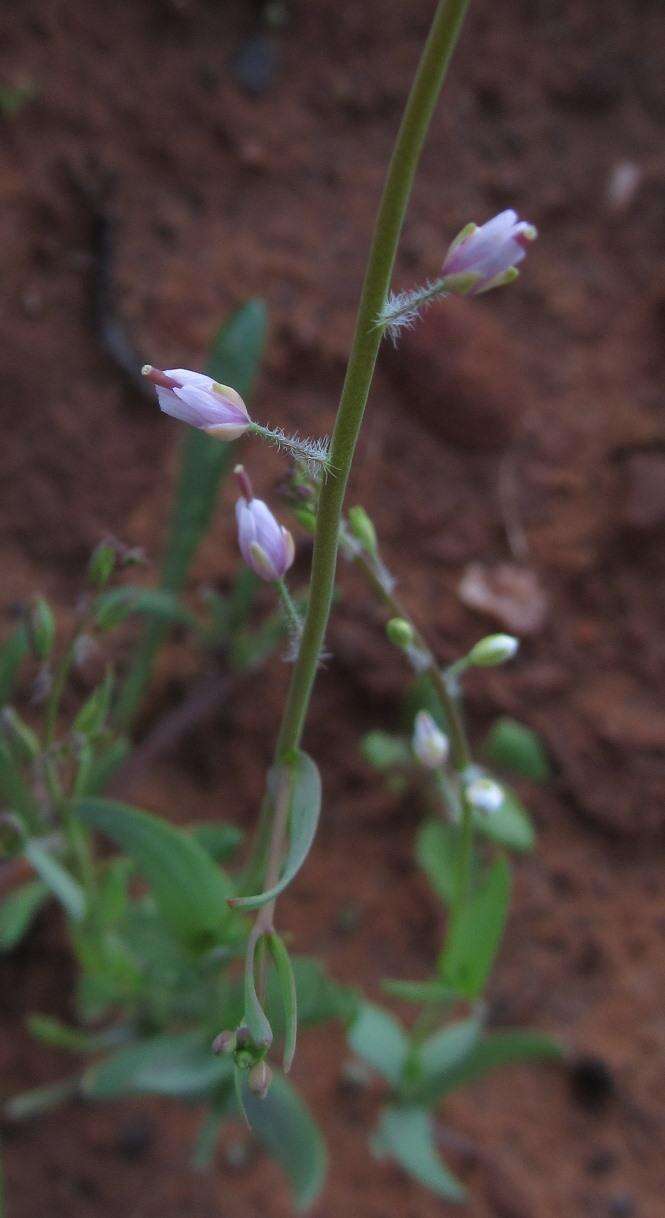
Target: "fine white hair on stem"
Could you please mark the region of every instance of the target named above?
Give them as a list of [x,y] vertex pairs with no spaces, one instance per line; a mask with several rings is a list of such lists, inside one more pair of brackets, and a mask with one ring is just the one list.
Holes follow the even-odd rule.
[[377,327],[384,329],[395,345],[402,329],[412,329],[424,310],[438,299],[443,299],[451,294],[442,279],[433,281],[429,281],[418,288],[398,293],[389,293],[385,303],[376,320]]
[[273,428],[257,424],[253,424],[249,430],[258,435],[280,451],[288,452],[298,460],[314,478],[318,477],[322,471],[329,472],[329,441],[327,437],[315,439],[300,436],[296,433],[289,435],[280,427]]

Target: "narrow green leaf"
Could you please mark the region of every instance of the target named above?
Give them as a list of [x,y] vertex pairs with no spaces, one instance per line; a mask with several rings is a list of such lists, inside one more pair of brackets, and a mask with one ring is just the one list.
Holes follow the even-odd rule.
[[0,952],[7,952],[16,947],[29,929],[37,914],[50,895],[49,888],[40,880],[28,882],[13,890],[0,905]]
[[546,751],[539,735],[529,727],[507,716],[496,719],[485,740],[482,751],[490,764],[509,770],[538,782],[546,782],[551,775],[551,768]]
[[233,855],[243,841],[244,836],[243,831],[231,824],[216,822],[209,822],[190,826],[191,836],[202,846],[215,862],[225,862]]
[[[294,762],[289,764],[291,786],[289,820],[289,841],[283,874],[279,882],[269,890],[253,896],[234,898],[229,902],[234,908],[255,909],[267,903],[282,892],[292,881],[307,857],[316,833],[321,807],[321,784],[318,769],[310,757],[302,751],[298,751]],[[279,771],[273,770],[273,782],[277,784]]]
[[457,990],[439,980],[413,981],[394,979],[387,979],[382,982],[382,988],[390,995],[403,1001],[419,1004],[447,1006],[458,999]]
[[19,766],[5,740],[0,738],[0,800],[13,811],[19,814],[28,825],[36,829],[40,823],[40,811],[38,803],[31,788],[24,779]]
[[255,958],[258,950],[263,952],[265,948],[262,935],[257,938],[252,932],[248,939],[245,965],[244,984],[244,1020],[255,1045],[269,1047],[273,1039],[272,1028],[258,997],[255,980]]
[[446,1026],[426,1039],[418,1048],[415,1060],[414,1082],[410,1096],[419,1103],[428,1106],[434,1104],[443,1093],[448,1090],[447,1081],[456,1070],[469,1059],[479,1042],[483,1027],[482,1015],[474,1015],[468,1018]]
[[457,826],[444,824],[438,817],[426,820],[418,832],[416,840],[416,860],[424,871],[434,891],[446,905],[452,904],[455,892],[456,865],[459,835]]
[[467,998],[475,998],[481,994],[490,972],[502,938],[508,912],[511,882],[510,869],[506,859],[500,856],[492,865],[486,878],[471,895],[464,909],[451,917],[449,933],[439,964],[442,979]]
[[460,1203],[465,1197],[465,1189],[444,1164],[435,1146],[432,1118],[425,1108],[418,1107],[386,1107],[381,1116],[374,1144],[378,1154],[388,1154],[414,1179],[447,1201]]
[[45,1086],[32,1089],[13,1096],[4,1106],[4,1114],[9,1120],[18,1121],[31,1119],[53,1109],[78,1094],[80,1086],[80,1079],[78,1075],[73,1078],[65,1079]]
[[409,1041],[397,1020],[388,1011],[369,1003],[364,1003],[348,1034],[349,1045],[353,1052],[380,1074],[394,1087],[398,1087],[400,1083],[409,1052]]
[[295,1052],[297,1035],[298,1016],[296,983],[293,969],[288,951],[281,937],[274,930],[267,938],[269,948],[274,962],[284,1008],[285,1030],[283,1060],[283,1066],[285,1073],[289,1072]]
[[215,1056],[199,1032],[188,1032],[179,1034],[165,1034],[124,1047],[86,1070],[82,1082],[83,1094],[91,1098],[106,1100],[133,1094],[152,1094],[183,1097],[194,1097],[203,1095],[232,1078],[234,1066],[229,1058]]
[[488,1034],[473,1050],[468,1056],[449,1071],[438,1090],[437,1099],[461,1086],[481,1078],[492,1070],[505,1065],[533,1061],[564,1061],[564,1047],[553,1038],[541,1032],[528,1030],[508,1030]]
[[107,786],[111,778],[117,771],[126,759],[130,751],[130,743],[126,737],[120,737],[112,742],[108,747],[103,747],[92,760],[85,776],[85,780],[78,794],[84,796],[95,796],[101,794]]
[[86,910],[86,899],[82,888],[64,867],[37,841],[28,841],[24,848],[24,854],[43,882],[61,903],[73,921],[79,922],[84,918]]
[[194,629],[198,628],[197,619],[181,604],[178,594],[166,589],[125,586],[107,591],[97,597],[94,608],[95,620],[102,629],[108,629],[116,626],[132,614],[138,614],[150,617],[171,625],[184,625]]
[[266,1098],[260,1099],[250,1091],[243,1076],[242,1080],[244,1108],[251,1128],[272,1157],[280,1164],[290,1181],[298,1210],[306,1210],[321,1192],[326,1170],[326,1150],[321,1134],[304,1102],[288,1082],[280,1076],[274,1076]]
[[0,649],[0,706],[6,704],[12,697],[16,679],[20,666],[29,649],[27,630],[24,624],[19,624],[5,641]]
[[221,929],[230,919],[227,901],[230,891],[230,882],[221,869],[214,864],[209,854],[189,835],[155,816],[118,802],[99,798],[85,798],[74,806],[75,814],[85,823],[108,835],[134,862],[139,872],[149,883],[155,900],[166,923],[177,937],[195,948],[219,941]]
[[100,1037],[94,1033],[89,1033],[67,1025],[52,1016],[36,1013],[28,1016],[27,1023],[28,1030],[33,1037],[40,1042],[69,1052],[78,1053],[92,1052],[99,1049]]

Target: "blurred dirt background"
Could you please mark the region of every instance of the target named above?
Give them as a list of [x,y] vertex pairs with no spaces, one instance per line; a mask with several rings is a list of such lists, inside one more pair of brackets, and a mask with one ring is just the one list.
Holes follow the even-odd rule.
[[[512,205],[541,229],[518,285],[475,302],[446,305],[380,361],[351,494],[371,511],[403,592],[447,660],[496,624],[524,635],[519,661],[470,683],[470,709],[478,732],[498,713],[513,714],[543,733],[557,771],[550,788],[525,791],[540,832],[538,853],[519,864],[517,898],[492,995],[494,1023],[538,1024],[596,1061],[576,1083],[549,1068],[510,1069],[462,1093],[442,1113],[443,1146],[471,1188],[469,1218],[657,1218],[662,1213],[665,1058],[662,865],[665,818],[665,711],[662,706],[665,447],[662,418],[665,322],[665,11],[660,0],[475,0],[424,157],[396,272],[400,287],[436,274],[446,242],[465,224]],[[159,557],[179,431],[120,376],[91,320],[94,238],[86,187],[105,182],[104,206],[113,225],[117,305],[142,362],[200,367],[221,318],[250,295],[265,296],[272,320],[255,417],[317,434],[329,429],[342,377],[367,243],[393,135],[433,5],[429,0],[254,5],[245,0],[145,0],[108,6],[93,0],[23,0],[1,14],[0,85],[24,91],[23,105],[0,116],[3,347],[1,532],[4,623],[36,588],[70,614],[91,547],[108,532]],[[361,587],[342,572],[343,596],[328,636],[332,659],[318,684],[307,740],[325,775],[326,816],[312,859],[280,912],[298,948],[325,956],[334,975],[377,994],[381,976],[422,976],[441,934],[437,906],[411,859],[418,809],[385,793],[358,756],[358,737],[371,727],[395,728],[405,673]],[[221,1150],[212,1176],[196,1176],[185,1165],[197,1117],[180,1106],[147,1102],[103,1108],[71,1107],[15,1132],[6,1151],[10,1218],[286,1217],[291,1207],[278,1170],[248,1147],[240,1128]],[[133,799],[178,819],[220,815],[251,826],[289,672],[277,660],[133,782]],[[447,1208],[371,1157],[365,1144],[378,1097],[342,1084],[343,1038],[313,1031],[304,1038],[295,1074],[325,1127],[332,1159],[328,1186],[314,1216],[429,1218]],[[57,1078],[63,1062],[27,1040],[22,1019],[32,1009],[66,1012],[70,967],[58,924],[45,922],[3,970],[3,1091]],[[226,588],[237,560],[228,487],[194,581]],[[142,725],[145,732],[182,698],[195,674],[193,659],[174,646],[165,653]],[[263,494],[280,478],[280,460],[253,443],[244,455]]]

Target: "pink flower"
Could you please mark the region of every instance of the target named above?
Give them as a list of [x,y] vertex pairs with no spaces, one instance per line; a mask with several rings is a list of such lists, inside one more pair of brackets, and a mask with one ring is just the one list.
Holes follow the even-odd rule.
[[240,552],[247,565],[262,579],[273,582],[281,580],[293,562],[295,554],[294,541],[289,531],[280,525],[266,504],[253,496],[251,484],[243,466],[237,466],[235,472],[240,482],[243,494],[236,504],[236,514]]
[[141,371],[155,386],[160,407],[162,411],[215,437],[225,441],[235,440],[246,431],[251,423],[245,404],[239,394],[231,387],[219,384],[207,375],[184,369],[171,369],[163,372],[147,364]]
[[516,265],[524,258],[529,244],[538,235],[534,225],[519,220],[516,212],[510,209],[499,214],[479,227],[474,224],[468,225],[458,236],[449,248],[442,269],[442,276],[468,276],[465,293],[470,295],[479,294],[516,277]]

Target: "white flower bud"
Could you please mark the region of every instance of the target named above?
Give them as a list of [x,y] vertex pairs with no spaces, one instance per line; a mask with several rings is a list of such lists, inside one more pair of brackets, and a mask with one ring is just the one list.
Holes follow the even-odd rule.
[[436,769],[443,765],[447,759],[449,752],[449,742],[447,737],[439,728],[430,714],[424,710],[420,710],[416,715],[412,740],[412,746],[414,754],[422,766],[429,769]]
[[500,665],[514,657],[519,648],[519,640],[512,636],[501,632],[484,638],[475,645],[468,654],[467,661],[470,665],[483,667]]
[[504,792],[500,785],[490,778],[484,777],[476,777],[465,786],[465,797],[475,810],[489,814],[496,812],[504,801]]

